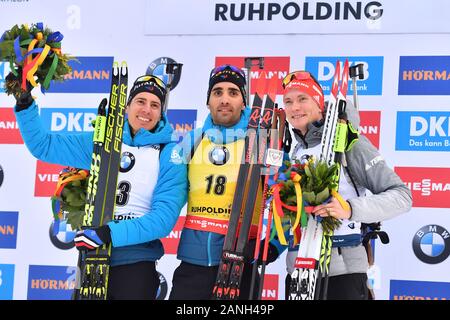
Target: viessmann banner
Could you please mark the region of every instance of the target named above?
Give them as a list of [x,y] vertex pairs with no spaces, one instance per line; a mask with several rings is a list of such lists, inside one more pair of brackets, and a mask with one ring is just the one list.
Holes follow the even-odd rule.
[[[147,0],[146,9],[145,34],[150,35],[241,34],[309,34],[326,33],[330,34],[351,33],[410,33],[449,32],[450,28],[448,21],[447,13],[450,9],[450,2],[446,0],[439,0],[429,1],[425,4],[420,0],[413,0],[347,1],[237,1],[223,0],[219,1],[203,0]],[[167,17],[178,23],[167,23]]]

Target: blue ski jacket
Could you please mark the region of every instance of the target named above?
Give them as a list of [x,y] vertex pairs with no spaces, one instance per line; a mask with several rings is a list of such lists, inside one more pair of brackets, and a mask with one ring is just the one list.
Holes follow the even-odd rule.
[[[164,250],[160,239],[168,235],[175,225],[181,210],[186,201],[187,190],[186,169],[185,164],[175,164],[172,160],[172,155],[173,148],[176,144],[171,141],[173,130],[164,114],[154,133],[141,128],[133,137],[127,120],[124,125],[123,143],[131,147],[137,148],[150,145],[165,145],[159,155],[159,173],[151,201],[150,212],[143,212],[143,216],[130,220],[112,221],[107,224],[111,230],[112,247],[111,266],[129,264],[141,261],[155,261],[162,257]],[[66,134],[50,133],[43,126],[38,113],[38,107],[34,101],[30,108],[15,113],[22,137],[27,147],[36,158],[46,162],[85,169],[90,169],[93,147],[93,133]]]

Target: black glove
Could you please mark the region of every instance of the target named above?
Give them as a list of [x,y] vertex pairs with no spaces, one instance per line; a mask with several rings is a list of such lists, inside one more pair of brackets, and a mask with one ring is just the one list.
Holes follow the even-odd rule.
[[[244,249],[244,254],[245,260],[248,264],[254,261],[254,255],[256,244],[256,239],[252,239],[247,242],[247,244]],[[266,265],[276,260],[277,259],[279,254],[277,249],[274,245],[269,242],[268,252],[267,254]],[[261,264],[262,262],[263,253],[264,249],[264,244],[265,240],[261,240],[258,260],[258,264]]]
[[[31,94],[32,89],[34,88],[28,80],[26,82],[26,91],[22,91],[20,95],[14,95],[14,96],[16,100],[16,111],[21,111],[26,109],[30,106],[31,106],[34,100]],[[17,76],[11,72],[6,76],[5,81],[8,83],[13,84],[13,86],[21,86],[21,80],[20,76]],[[20,75],[22,72],[21,68],[18,68],[17,72]]]
[[86,229],[78,231],[74,239],[75,245],[77,249],[81,251],[86,250],[93,250],[107,243],[111,242],[110,228],[107,224],[98,228]]

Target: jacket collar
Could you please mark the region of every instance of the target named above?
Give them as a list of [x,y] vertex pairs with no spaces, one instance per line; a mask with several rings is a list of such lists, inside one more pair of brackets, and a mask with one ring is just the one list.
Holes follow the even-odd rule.
[[246,133],[251,110],[249,107],[245,107],[245,109],[241,112],[241,116],[239,122],[234,125],[230,127],[226,127],[221,125],[215,125],[212,119],[211,114],[208,115],[202,128],[202,132],[206,134],[211,141],[218,144],[225,144],[233,142],[239,139],[245,138]]
[[172,136],[173,130],[167,119],[166,114],[163,114],[162,119],[158,123],[156,128],[154,132],[151,132],[142,128],[138,130],[134,136],[132,137],[130,125],[127,119],[124,125],[123,142],[130,146],[138,146],[136,147],[158,144],[164,144],[168,143],[172,141]]
[[308,126],[307,131],[305,135],[302,134],[300,130],[294,129],[293,128],[294,136],[297,141],[302,147],[302,149],[305,149],[314,147],[321,143],[322,136],[324,127],[323,125],[323,121],[318,121],[308,124]]

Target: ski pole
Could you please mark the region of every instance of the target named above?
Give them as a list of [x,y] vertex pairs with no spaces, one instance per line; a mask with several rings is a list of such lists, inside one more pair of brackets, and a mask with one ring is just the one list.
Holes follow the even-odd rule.
[[176,74],[181,77],[181,73],[183,64],[179,63],[167,63],[166,66],[166,74],[168,75],[168,79],[166,97],[165,102],[163,108],[163,113],[167,110],[169,98],[169,94],[172,88],[172,82],[175,75]]
[[[245,58],[244,59],[244,71],[246,78],[246,87],[247,99],[246,104],[250,106],[250,82],[251,78],[250,75],[251,69],[254,65],[259,67],[259,69],[264,69],[264,57],[247,57]],[[257,63],[253,65],[253,60],[254,62],[256,59]]]
[[356,110],[359,110],[358,100],[357,91],[357,86],[356,84],[357,78],[361,80],[364,79],[364,73],[363,64],[361,63],[356,65],[349,68],[349,72],[350,76],[352,79],[353,99]]

